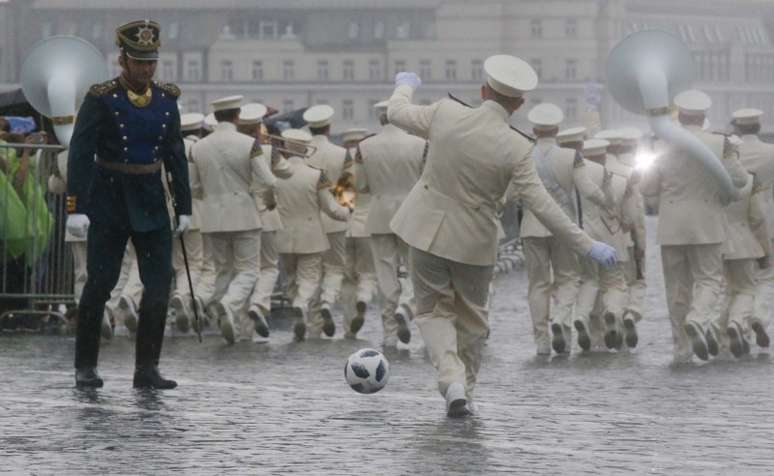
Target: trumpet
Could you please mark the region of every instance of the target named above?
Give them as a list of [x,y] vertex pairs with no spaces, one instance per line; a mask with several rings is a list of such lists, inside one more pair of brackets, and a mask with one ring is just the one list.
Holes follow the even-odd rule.
[[264,136],[272,146],[272,150],[281,153],[286,156],[297,156],[307,159],[316,153],[317,147],[306,143],[302,141],[286,138],[278,135],[266,134]]

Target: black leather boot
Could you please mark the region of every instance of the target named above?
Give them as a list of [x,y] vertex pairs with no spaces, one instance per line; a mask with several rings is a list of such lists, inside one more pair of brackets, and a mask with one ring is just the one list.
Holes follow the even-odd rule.
[[75,378],[77,388],[102,388],[104,383],[97,372],[96,367],[84,367],[82,368],[76,369]]
[[104,310],[104,306],[89,307],[85,306],[81,306],[78,311],[75,352],[75,368],[79,369],[96,368],[97,364],[100,344],[100,335],[102,316]]
[[153,365],[153,366],[136,367],[133,382],[133,388],[140,388],[167,389],[173,389],[177,387],[177,383],[176,381],[163,378],[160,374],[157,366]]

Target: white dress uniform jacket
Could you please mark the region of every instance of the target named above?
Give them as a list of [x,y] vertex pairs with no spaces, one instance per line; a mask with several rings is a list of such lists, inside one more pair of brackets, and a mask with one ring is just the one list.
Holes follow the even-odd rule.
[[227,122],[220,122],[214,132],[194,145],[191,150],[196,167],[192,180],[194,187],[202,186],[201,229],[203,233],[228,232],[258,229],[262,227],[255,198],[253,192],[261,186],[273,186],[276,180],[274,173],[278,177],[286,176],[290,173],[288,164],[283,160],[278,161],[274,169],[270,169],[269,162],[262,155],[262,149],[254,138],[238,132],[234,124]]
[[[307,164],[320,170],[324,171],[332,186],[337,183],[343,171],[347,153],[346,149],[330,142],[327,136],[321,135],[317,135],[312,138],[311,145],[317,148],[314,154],[307,159]],[[326,234],[330,233],[345,232],[347,229],[347,222],[337,221],[322,212],[321,217],[324,230]]]
[[308,166],[301,157],[292,157],[288,160],[292,173],[291,177],[278,181],[276,185],[277,206],[283,226],[277,233],[277,248],[281,254],[300,254],[319,253],[325,251],[330,247],[320,219],[321,211],[335,220],[340,220],[345,226],[350,212],[337,203],[329,189],[331,184],[323,171]]
[[468,108],[450,99],[442,100],[430,106],[418,107],[410,104],[413,88],[400,85],[392,95],[388,112],[390,121],[415,134],[429,139],[429,148],[424,172],[392,220],[391,229],[411,246],[436,256],[469,265],[494,266],[497,245],[496,211],[498,202],[504,195],[509,185],[513,182],[512,191],[552,232],[580,254],[586,255],[592,247],[592,240],[576,226],[550,197],[537,174],[530,155],[532,146],[526,139],[510,129],[508,112],[494,101],[486,101],[478,108]]
[[370,192],[372,198],[371,207],[367,220],[367,229],[370,234],[392,234],[389,223],[404,200],[421,176],[424,164],[427,142],[415,136],[410,135],[392,124],[386,124],[381,132],[362,141],[359,145],[360,154],[356,158],[356,187],[359,192]]

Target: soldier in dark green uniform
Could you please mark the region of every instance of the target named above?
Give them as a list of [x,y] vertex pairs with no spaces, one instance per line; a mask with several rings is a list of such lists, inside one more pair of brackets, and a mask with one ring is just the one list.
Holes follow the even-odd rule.
[[68,168],[68,230],[76,236],[87,236],[88,247],[87,264],[88,277],[80,302],[75,354],[76,387],[101,387],[103,383],[96,370],[100,343],[100,326],[105,304],[118,279],[127,240],[131,239],[135,248],[144,292],[140,307],[136,346],[136,366],[133,383],[136,388],[175,388],[176,382],[160,377],[158,366],[164,333],[172,275],[171,256],[172,231],[162,183],[162,164],[172,180],[177,225],[175,233],[181,233],[190,225],[191,195],[177,102],[180,91],[175,85],[152,81],[158,57],[160,26],[155,22],[144,20],[129,23],[118,27],[116,41],[121,50],[119,61],[123,72],[115,79],[92,86],[79,111],[70,145]]

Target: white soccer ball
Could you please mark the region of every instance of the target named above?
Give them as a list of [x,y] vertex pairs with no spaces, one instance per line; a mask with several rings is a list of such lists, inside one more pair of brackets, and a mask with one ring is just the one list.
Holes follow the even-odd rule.
[[361,349],[352,354],[348,359],[345,368],[345,379],[352,389],[359,393],[366,394],[371,394],[379,391],[387,384],[389,377],[389,362],[381,352],[373,349]]

